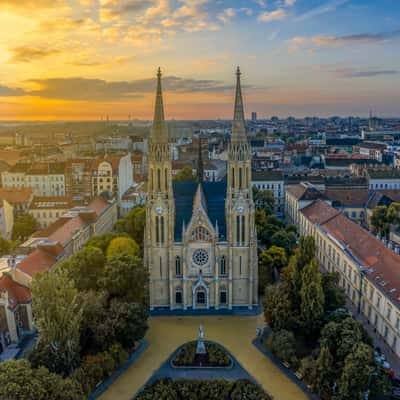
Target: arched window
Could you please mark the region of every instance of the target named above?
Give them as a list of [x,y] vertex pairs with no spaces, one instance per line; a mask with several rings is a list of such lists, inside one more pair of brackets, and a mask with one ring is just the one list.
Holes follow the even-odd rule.
[[219,296],[220,304],[223,305],[227,304],[227,291],[225,287],[222,287],[220,290]]
[[242,230],[241,235],[242,233],[241,242],[244,243],[245,241],[245,216],[242,216],[241,219],[242,220],[241,223],[241,232]]
[[236,219],[236,239],[238,246],[240,243],[240,216],[237,216]]
[[159,168],[157,170],[157,185],[158,191],[161,191],[161,172]]
[[156,239],[156,240],[157,245],[160,241],[159,230],[159,218],[157,215],[155,219],[155,223]]
[[176,276],[181,276],[181,258],[178,256],[176,256],[175,261]]
[[201,226],[194,229],[191,236],[191,240],[196,241],[208,241],[211,239],[211,235],[209,234],[208,230]]
[[175,292],[175,303],[178,304],[182,304],[182,290],[181,288],[177,288]]
[[162,216],[160,217],[161,221],[161,243],[164,243],[164,217]]
[[226,257],[223,255],[220,260],[220,275],[226,275]]

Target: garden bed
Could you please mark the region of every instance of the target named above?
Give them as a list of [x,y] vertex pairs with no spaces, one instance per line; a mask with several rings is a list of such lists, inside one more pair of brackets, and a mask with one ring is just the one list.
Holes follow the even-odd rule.
[[271,400],[273,399],[256,384],[246,379],[240,379],[235,381],[219,380],[185,380],[159,379],[152,384],[145,387],[143,391],[136,396],[135,400],[173,399],[186,400],[196,399],[219,400],[223,399],[228,400],[240,400],[244,399],[261,400]]
[[171,367],[182,368],[231,368],[233,364],[232,359],[226,350],[221,346],[213,342],[205,341],[206,355],[196,355],[197,341],[193,341],[183,345],[177,352],[171,362]]

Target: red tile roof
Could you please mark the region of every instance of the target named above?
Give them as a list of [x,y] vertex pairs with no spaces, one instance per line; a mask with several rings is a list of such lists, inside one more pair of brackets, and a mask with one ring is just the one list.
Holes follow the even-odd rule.
[[37,273],[49,271],[53,265],[57,262],[57,258],[49,253],[39,248],[37,248],[18,264],[15,268],[21,271],[32,277],[34,277]]
[[4,199],[6,200],[11,204],[19,204],[28,202],[29,200],[32,196],[32,189],[30,188],[0,188],[0,199]]
[[98,197],[97,197],[89,203],[88,208],[96,212],[97,216],[100,216],[110,205],[110,203],[106,200],[102,198]]
[[31,292],[28,288],[16,282],[7,274],[3,274],[0,279],[0,293],[7,289],[9,301],[9,308],[13,309],[19,304],[25,304],[31,302],[32,299]]
[[329,199],[333,201],[338,202],[340,206],[361,206],[361,207],[365,206],[369,198],[369,193],[368,189],[357,189],[341,190],[337,190],[327,189],[324,193]]
[[[317,224],[319,220],[321,228],[338,241],[350,254],[354,258],[365,268],[366,276],[370,280],[396,304],[400,305],[400,256],[386,246],[372,234],[333,208],[326,204],[322,205],[323,202],[317,201],[312,205],[303,209],[302,212]],[[329,219],[328,214],[331,216]]]

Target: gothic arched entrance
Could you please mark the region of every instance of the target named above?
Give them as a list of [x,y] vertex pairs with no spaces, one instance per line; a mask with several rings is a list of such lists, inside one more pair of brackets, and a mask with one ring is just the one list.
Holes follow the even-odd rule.
[[207,285],[203,280],[201,276],[200,279],[192,286],[193,309],[200,309],[204,308],[208,309],[209,307],[209,289]]

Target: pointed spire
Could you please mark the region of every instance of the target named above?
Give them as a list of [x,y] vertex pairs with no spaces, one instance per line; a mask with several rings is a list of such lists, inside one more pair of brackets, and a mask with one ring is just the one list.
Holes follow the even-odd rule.
[[232,130],[232,141],[236,142],[240,142],[246,139],[246,133],[244,113],[243,102],[241,87],[241,71],[238,65],[236,73],[237,80],[236,81],[236,92],[235,97],[234,116]]
[[164,143],[168,141],[167,127],[165,122],[163,101],[161,79],[162,75],[160,66],[157,72],[157,87],[155,107],[151,138],[154,143]]
[[198,157],[197,178],[198,183],[204,182],[203,181],[204,169],[203,165],[202,152],[202,139],[200,135],[199,134],[199,138]]

